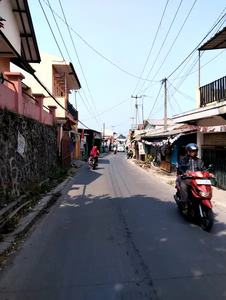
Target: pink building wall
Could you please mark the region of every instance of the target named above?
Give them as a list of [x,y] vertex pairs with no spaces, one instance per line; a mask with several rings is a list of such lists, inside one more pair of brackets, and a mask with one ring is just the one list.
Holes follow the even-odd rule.
[[56,107],[54,106],[49,107],[49,113],[43,109],[43,100],[45,96],[42,94],[33,94],[34,100],[22,92],[22,81],[25,77],[20,73],[5,72],[3,76],[13,83],[13,84],[5,82],[6,84],[0,84],[0,108],[4,109],[5,108],[12,111],[36,120],[42,123],[50,125],[54,125],[55,121],[55,113]]

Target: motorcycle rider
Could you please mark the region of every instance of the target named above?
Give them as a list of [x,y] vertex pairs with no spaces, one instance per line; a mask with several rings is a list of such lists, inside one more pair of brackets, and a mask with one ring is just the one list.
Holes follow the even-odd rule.
[[[194,143],[189,143],[186,147],[186,156],[181,159],[178,165],[178,174],[183,176],[187,176],[189,172],[206,171],[207,171],[203,161],[199,158],[197,156],[198,152],[198,148],[196,144]],[[188,193],[190,186],[191,179],[182,179],[180,183],[180,199],[182,203],[183,201],[184,207],[184,213],[186,214],[188,210]]]
[[96,160],[97,165],[98,167],[98,159],[99,151],[97,150],[97,146],[93,146],[93,147],[90,153],[90,159],[93,158],[97,159]]

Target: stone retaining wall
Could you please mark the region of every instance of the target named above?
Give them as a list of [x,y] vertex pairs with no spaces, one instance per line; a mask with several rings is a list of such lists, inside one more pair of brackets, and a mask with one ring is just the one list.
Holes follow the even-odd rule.
[[[16,197],[23,193],[23,191],[36,182],[46,179],[57,162],[57,129],[53,126],[47,125],[21,115],[5,110],[0,109],[0,205],[6,204]],[[25,146],[24,157],[17,152],[18,142],[18,132],[25,138]]]

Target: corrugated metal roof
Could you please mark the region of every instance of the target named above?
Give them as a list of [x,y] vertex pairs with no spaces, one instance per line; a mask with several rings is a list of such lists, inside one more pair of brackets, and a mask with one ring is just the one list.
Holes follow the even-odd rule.
[[225,27],[213,37],[205,43],[198,49],[200,50],[208,50],[221,49],[225,49],[226,47],[226,27]]
[[[192,131],[191,130],[189,127],[185,128],[176,127],[178,128],[167,130],[169,131],[162,131],[154,132],[151,134],[146,135],[142,137],[142,139],[146,139],[158,137],[165,137],[172,136],[176,135],[180,133]],[[181,127],[183,127],[182,125]]]

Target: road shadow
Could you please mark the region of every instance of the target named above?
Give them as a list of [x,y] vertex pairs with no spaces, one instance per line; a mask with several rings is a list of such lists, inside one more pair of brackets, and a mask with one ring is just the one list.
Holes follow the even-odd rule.
[[107,159],[101,159],[101,157],[98,161],[98,163],[99,165],[104,164],[110,164],[110,161]]
[[[91,194],[83,196],[68,197],[61,202],[61,209],[68,210],[68,214],[72,214],[76,218],[80,215],[87,216],[87,221],[94,230],[98,212],[109,214],[117,214],[120,220],[121,224],[120,230],[124,231],[125,243],[131,245],[133,250],[127,250],[132,260],[135,254],[139,257],[140,263],[154,281],[158,282],[164,278],[177,278],[186,277],[195,284],[200,280],[209,280],[210,273],[219,276],[224,275],[226,267],[226,223],[219,221],[217,214],[214,226],[210,233],[203,231],[200,227],[193,223],[189,223],[178,211],[176,205],[170,201],[164,201],[157,198],[139,194],[124,198],[118,197],[110,197],[107,193],[97,197]],[[216,299],[226,299],[226,285],[220,285],[213,289],[217,294],[222,296]],[[110,228],[108,240],[112,242],[117,241],[117,230]],[[198,295],[202,296],[205,295],[206,299],[210,299],[210,291],[201,292],[195,290],[193,294],[198,300]],[[181,294],[180,298],[175,299],[191,299],[192,291],[189,296]],[[160,288],[159,292],[161,296],[165,295],[165,291]],[[170,297],[164,299],[173,299],[173,293]]]

